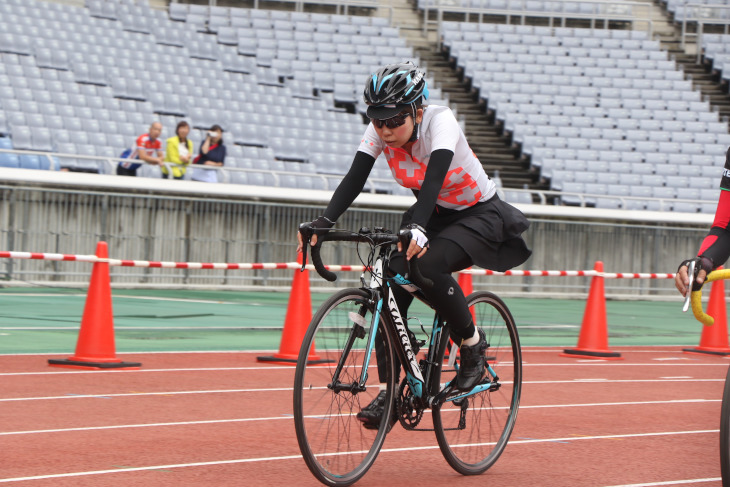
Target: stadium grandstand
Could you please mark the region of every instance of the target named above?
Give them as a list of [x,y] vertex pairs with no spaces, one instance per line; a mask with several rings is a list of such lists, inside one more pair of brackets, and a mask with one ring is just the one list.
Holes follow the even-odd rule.
[[[728,81],[730,77],[730,1],[477,0],[398,2],[359,0],[273,0],[169,2],[160,0],[7,0],[0,3],[0,169],[4,182],[33,181],[68,181],[69,173],[103,189],[122,183],[127,190],[202,191],[197,181],[163,181],[160,166],[142,165],[136,180],[121,182],[115,171],[120,155],[156,120],[163,125],[162,139],[172,136],[178,121],[188,121],[196,150],[211,125],[222,125],[228,152],[214,191],[257,200],[275,190],[290,195],[333,190],[347,170],[367,122],[361,91],[367,76],[381,64],[409,59],[423,67],[429,76],[430,102],[452,107],[474,151],[508,202],[534,207],[547,216],[556,208],[586,207],[607,211],[618,222],[637,211],[654,215],[712,215],[718,195],[718,181],[730,143]],[[365,192],[396,198],[390,207],[407,206],[411,194],[393,181],[386,163],[379,159]],[[327,194],[302,200],[326,202]]]
[[[377,65],[411,58],[431,74],[431,104],[452,104],[481,161],[513,201],[539,201],[538,195],[511,191],[522,188],[563,192],[563,196],[542,199],[563,204],[619,208],[712,212],[712,205],[673,202],[682,186],[707,187],[730,144],[727,115],[689,74],[666,32],[654,30],[657,13],[667,15],[669,31],[705,24],[696,15],[726,20],[727,2],[705,2],[709,8],[692,10],[675,0],[662,6],[641,2],[482,0],[451,3],[447,7],[421,0],[410,16],[418,20],[423,32],[393,18],[393,8],[378,8],[377,3],[350,5],[358,14],[341,13],[347,2],[326,13],[327,2],[309,12],[294,2],[273,2],[269,9],[140,0],[88,0],[83,4],[11,0],[0,5],[0,88],[0,148],[32,152],[0,154],[0,166],[114,174],[115,160],[154,119],[163,123],[168,135],[180,119],[191,122],[193,141],[202,141],[204,130],[217,123],[225,127],[229,159],[220,179],[225,183],[331,190],[336,186],[364,129],[364,108],[360,94],[363,81]],[[726,46],[721,32],[696,38],[703,63],[727,91]],[[389,170],[380,160],[369,191],[407,194],[388,179]],[[144,166],[140,175],[160,179],[160,167]],[[438,34],[437,44],[427,40],[434,29]],[[321,128],[312,127],[311,120],[321,120]]]

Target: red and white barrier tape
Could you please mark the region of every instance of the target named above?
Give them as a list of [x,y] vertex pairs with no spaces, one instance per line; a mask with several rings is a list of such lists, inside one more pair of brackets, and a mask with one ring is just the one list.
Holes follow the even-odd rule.
[[599,276],[610,279],[674,279],[675,273],[614,273],[600,272],[593,270],[564,271],[554,270],[510,270],[503,272],[499,272],[482,269],[468,269],[459,272],[475,275],[502,276],[523,276],[556,277],[594,277]]
[[[9,251],[0,251],[0,258],[30,259],[35,260],[68,261],[87,262],[91,263],[104,262],[112,266],[181,269],[243,270],[261,270],[300,269],[301,265],[296,262],[282,263],[207,263],[185,262],[159,261],[128,260],[96,257],[96,255],[83,255],[48,253],[40,253]],[[326,268],[331,271],[355,271],[362,272],[365,267],[361,265],[330,265]],[[313,265],[308,265],[307,270],[314,270]]]
[[0,251],[0,258],[32,259],[41,260],[64,261],[97,262],[101,260],[95,255],[75,255],[69,254],[47,253],[20,252],[14,251]]
[[[178,269],[246,270],[294,270],[302,268],[298,262],[279,263],[207,263],[152,261],[112,259],[100,258],[95,255],[85,255],[7,251],[0,251],[0,258],[30,259],[37,260],[90,262],[89,263],[105,262],[112,266]],[[674,279],[675,273],[609,273],[592,270],[511,270],[500,272],[482,269],[467,269],[459,272],[473,275],[504,276],[559,277],[603,277],[609,279]],[[345,271],[363,272],[366,268],[361,265],[327,265],[327,269],[334,272]],[[314,270],[313,265],[307,265],[307,270]]]

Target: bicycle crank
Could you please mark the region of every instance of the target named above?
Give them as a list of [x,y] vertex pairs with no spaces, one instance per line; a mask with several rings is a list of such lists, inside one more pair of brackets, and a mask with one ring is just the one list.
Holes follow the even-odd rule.
[[418,398],[414,396],[408,383],[405,377],[401,382],[395,404],[397,417],[404,429],[409,430],[415,429],[422,419],[424,408],[418,404]]

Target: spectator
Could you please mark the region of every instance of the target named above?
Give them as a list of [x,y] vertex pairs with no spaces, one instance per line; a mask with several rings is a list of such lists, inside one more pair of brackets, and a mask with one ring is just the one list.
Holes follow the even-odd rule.
[[143,164],[130,162],[133,160],[141,160],[149,164],[158,165],[162,165],[164,157],[161,148],[161,144],[159,137],[162,131],[162,125],[158,122],[153,122],[150,127],[148,133],[140,135],[136,140],[135,146],[129,152],[128,160],[119,163],[117,170],[117,175],[132,176],[136,176],[136,171]]
[[[193,151],[193,142],[187,137],[190,131],[190,125],[185,121],[180,121],[176,128],[176,135],[167,139],[166,146],[165,162],[175,163],[175,165],[170,166],[173,179],[182,179],[190,163]],[[163,178],[169,178],[170,176],[167,165],[162,165]]]
[[[209,131],[200,149],[199,154],[194,160],[194,164],[215,167],[223,167],[226,155],[226,148],[223,142],[222,136],[223,130],[219,125],[213,125]],[[192,179],[196,181],[218,183],[218,170],[197,168],[193,172]]]

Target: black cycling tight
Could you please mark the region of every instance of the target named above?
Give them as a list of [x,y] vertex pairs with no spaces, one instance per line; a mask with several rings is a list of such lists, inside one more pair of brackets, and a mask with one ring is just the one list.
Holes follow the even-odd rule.
[[[433,286],[426,286],[421,282],[415,282],[422,290],[427,298],[445,322],[449,324],[452,334],[465,339],[471,338],[475,331],[471,315],[466,304],[466,300],[462,290],[452,275],[452,273],[472,266],[472,261],[468,254],[457,244],[450,240],[439,238],[429,242],[429,250],[416,261],[422,277],[432,280]],[[393,286],[392,290],[399,308],[405,317],[413,296],[399,286]],[[403,253],[395,253],[391,258],[391,269],[403,275],[407,264]]]
[[[452,334],[465,339],[474,336],[475,328],[463,292],[451,273],[470,267],[472,263],[471,259],[460,246],[449,240],[437,238],[429,242],[429,250],[419,259],[417,264],[422,276],[429,279],[433,282],[433,286],[425,286],[421,283],[417,283],[443,320],[449,324]],[[407,325],[407,310],[413,300],[413,296],[403,288],[394,284],[391,288],[404,321]],[[381,337],[377,336],[375,344],[376,357],[380,381],[386,383],[385,370],[385,353]],[[407,265],[404,253],[396,252],[391,257],[391,270],[404,276]],[[396,370],[400,370],[400,363],[396,357]]]

